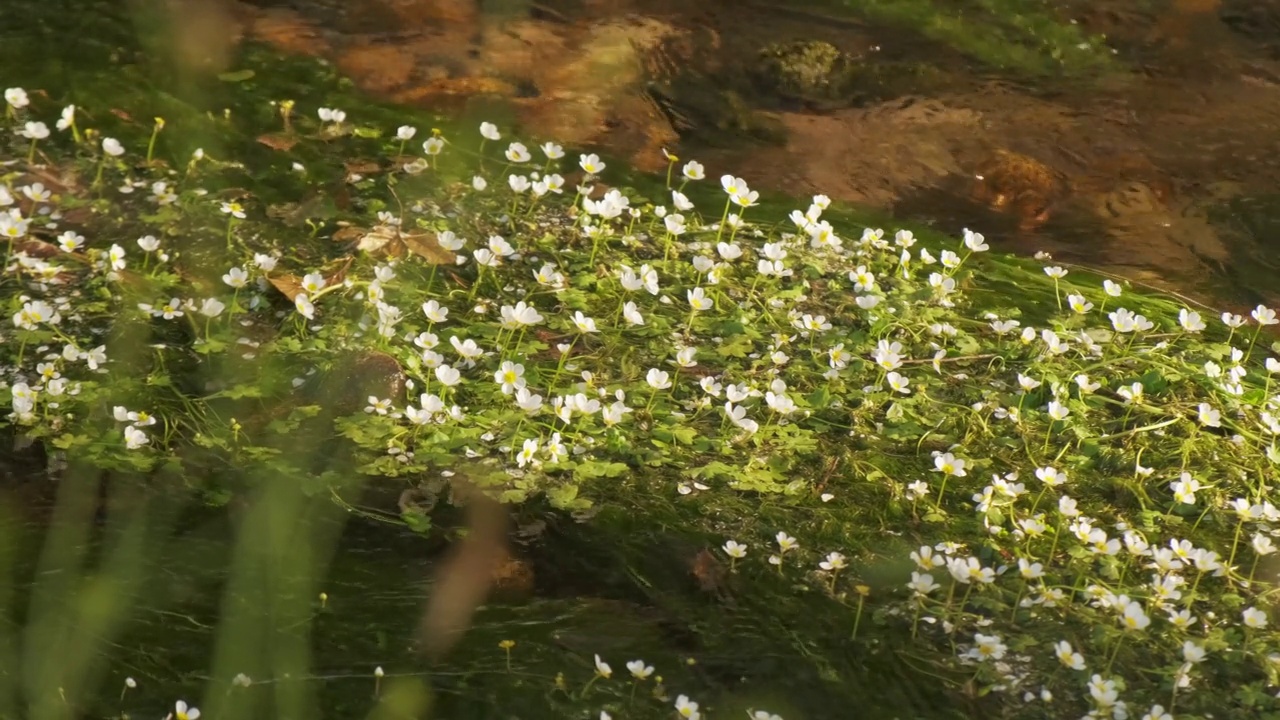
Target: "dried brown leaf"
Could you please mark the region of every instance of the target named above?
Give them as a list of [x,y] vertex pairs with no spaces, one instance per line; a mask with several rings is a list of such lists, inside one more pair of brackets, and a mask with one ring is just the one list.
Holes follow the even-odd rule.
[[409,251],[421,257],[430,264],[437,265],[454,265],[456,261],[456,254],[440,246],[434,233],[423,233],[409,234],[401,234],[400,238]]
[[289,151],[298,143],[298,139],[294,134],[285,132],[277,132],[260,135],[257,139],[257,142],[275,150],[285,152]]
[[368,232],[366,229],[352,225],[347,225],[338,229],[332,236],[333,242],[355,242],[362,238]]
[[295,275],[289,274],[267,275],[268,281],[278,290],[287,297],[289,301],[293,302],[299,294],[302,294],[301,279]]
[[349,160],[344,163],[344,167],[349,174],[358,174],[365,175],[380,172],[382,168],[379,162],[375,160],[361,159]]
[[379,225],[370,230],[362,232],[355,248],[362,252],[374,254],[385,252],[390,253],[388,248],[397,238],[399,233],[396,228],[386,225]]

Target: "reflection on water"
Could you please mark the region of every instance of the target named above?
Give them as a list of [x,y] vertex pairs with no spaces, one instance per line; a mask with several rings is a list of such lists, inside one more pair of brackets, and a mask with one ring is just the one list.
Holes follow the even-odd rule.
[[[257,0],[234,10],[245,33],[289,50],[327,57],[365,89],[399,102],[517,119],[531,133],[624,156],[643,169],[663,167],[662,147],[695,156],[770,189],[800,197],[817,192],[951,231],[971,224],[1011,248],[1114,269],[1150,282],[1242,304],[1280,299],[1273,276],[1280,253],[1256,216],[1274,217],[1280,165],[1280,3],[1226,0],[1070,2],[1053,14],[998,15],[999,3],[883,2],[877,7],[942,7],[922,27],[908,10],[855,14],[840,0],[685,3],[635,0]],[[837,61],[818,66],[828,83],[818,88],[768,76],[761,50],[792,41],[824,44]],[[1000,43],[980,46],[957,39],[968,17],[990,24]],[[1253,209],[1251,221],[1235,217],[1241,204]]]

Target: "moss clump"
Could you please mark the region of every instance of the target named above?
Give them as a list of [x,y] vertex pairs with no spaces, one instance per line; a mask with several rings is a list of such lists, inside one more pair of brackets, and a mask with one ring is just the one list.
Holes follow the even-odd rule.
[[760,51],[755,75],[763,89],[784,99],[822,106],[845,104],[850,100],[853,84],[859,69],[857,59],[826,42],[809,40],[769,44]]

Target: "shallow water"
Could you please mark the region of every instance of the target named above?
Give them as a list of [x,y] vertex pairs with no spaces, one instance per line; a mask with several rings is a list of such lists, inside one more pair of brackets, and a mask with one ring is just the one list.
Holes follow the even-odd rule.
[[[403,103],[513,116],[537,134],[601,149],[652,169],[663,169],[662,148],[707,161],[715,174],[732,171],[762,187],[801,198],[816,192],[950,232],[975,226],[1006,248],[1107,268],[1164,287],[1239,305],[1280,299],[1280,251],[1271,232],[1280,209],[1275,190],[1280,183],[1280,6],[1228,0],[1162,0],[1017,4],[989,0],[858,3],[834,0],[685,3],[635,0],[474,2],[470,0],[256,0],[254,9],[239,12],[242,31],[288,50],[325,56],[369,92]],[[849,97],[824,107],[776,98],[748,77],[763,45],[790,40],[825,40],[853,57],[861,77]],[[668,114],[676,104],[674,121],[651,101],[657,83]],[[726,109],[723,90],[733,90],[741,105]]]

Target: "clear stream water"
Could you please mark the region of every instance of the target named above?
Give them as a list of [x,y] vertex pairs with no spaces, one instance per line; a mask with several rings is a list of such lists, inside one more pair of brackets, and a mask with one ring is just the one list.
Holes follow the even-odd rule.
[[[482,112],[568,133],[567,140],[651,167],[659,145],[747,177],[756,185],[801,197],[820,191],[880,214],[949,229],[977,227],[1008,249],[1039,250],[1230,305],[1280,301],[1280,192],[1280,3],[1191,0],[1057,3],[1049,12],[1075,19],[1088,35],[1106,35],[1120,69],[1072,74],[985,63],[908,23],[851,14],[843,4],[626,2],[260,1],[251,6],[175,2],[177,27],[144,19],[144,3],[17,2],[0,32],[2,82],[91,94],[150,93],[161,103],[184,102],[172,79],[237,70],[235,42],[257,38],[287,53],[321,55],[375,97],[472,116]],[[60,655],[90,655],[83,677],[96,688],[84,706],[63,709],[67,716],[159,715],[174,697],[200,698],[210,667],[239,663],[256,683],[218,712],[248,718],[272,699],[303,717],[354,717],[371,710],[377,665],[388,670],[379,692],[401,677],[432,682],[438,718],[552,718],[555,671],[584,671],[593,653],[642,658],[723,689],[722,708],[768,704],[789,719],[843,716],[854,705],[863,717],[967,717],[980,710],[940,704],[929,680],[872,640],[823,656],[800,638],[829,629],[789,588],[763,597],[698,582],[698,539],[682,535],[676,513],[664,527],[644,526],[620,511],[583,526],[531,507],[518,519],[529,540],[514,546],[520,564],[444,663],[424,665],[412,639],[443,544],[392,526],[349,517],[328,502],[293,500],[292,513],[266,519],[262,537],[239,535],[226,513],[162,497],[140,553],[123,623],[100,635],[26,627],[40,609],[70,608],[86,590],[57,584],[75,565],[59,566],[46,541],[78,521],[103,531],[101,538],[71,537],[65,552],[107,557],[130,530],[107,524],[94,508],[57,505],[38,456],[16,452],[0,474],[7,577],[21,579],[0,632],[0,680],[37,671],[15,648],[19,639],[50,643],[34,657],[57,663]],[[707,129],[725,103],[716,95],[709,115],[697,116],[697,93],[743,80],[735,73],[767,41],[822,38],[874,67],[911,67],[908,80],[882,84],[842,106],[817,108],[767,95],[745,96],[750,114],[783,133],[765,141],[740,125]],[[601,76],[583,83],[564,48],[603,48],[620,22],[626,34],[646,32],[681,39],[629,86]],[[689,80],[692,126],[673,134],[641,96],[655,78]],[[793,628],[762,621],[777,602],[789,602]],[[238,634],[218,645],[217,626],[235,616]],[[498,642],[515,639],[515,671],[508,668]],[[1033,206],[998,199],[1022,193],[1049,200]],[[17,698],[0,692],[0,717],[17,707]],[[1049,191],[1029,190],[1045,172],[1057,183]],[[139,84],[138,68],[165,76]],[[126,675],[140,684],[118,700]],[[230,567],[245,571],[227,586]]]

